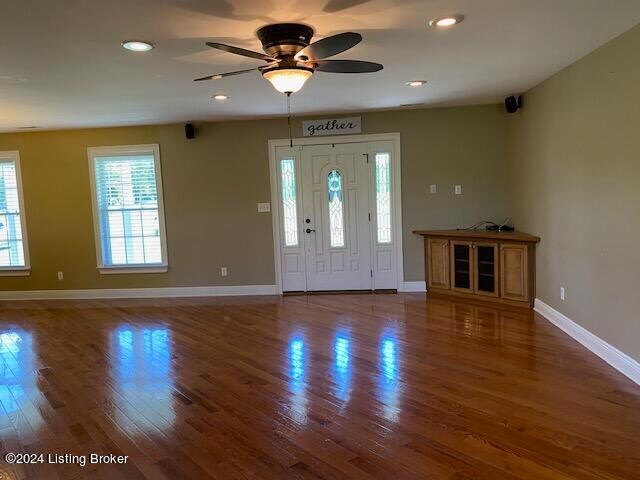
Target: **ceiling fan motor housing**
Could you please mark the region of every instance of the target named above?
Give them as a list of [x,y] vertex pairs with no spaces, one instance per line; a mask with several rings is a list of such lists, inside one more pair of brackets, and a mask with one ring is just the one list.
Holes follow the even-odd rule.
[[281,23],[275,24],[267,25],[259,29],[256,34],[261,42],[264,50],[266,54],[275,57],[292,56],[307,46],[308,46],[314,34],[314,30],[310,27],[302,24],[292,23]]

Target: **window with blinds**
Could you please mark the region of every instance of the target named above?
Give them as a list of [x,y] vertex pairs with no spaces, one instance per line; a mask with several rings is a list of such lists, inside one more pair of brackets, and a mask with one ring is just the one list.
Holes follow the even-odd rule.
[[22,189],[19,166],[19,152],[0,152],[0,272],[29,271],[28,252],[26,242],[24,210],[22,198]]
[[93,179],[94,213],[96,225],[98,258],[99,266],[104,268],[159,267],[165,271],[167,263],[160,174],[159,151],[158,146],[114,147],[90,149],[90,155]]

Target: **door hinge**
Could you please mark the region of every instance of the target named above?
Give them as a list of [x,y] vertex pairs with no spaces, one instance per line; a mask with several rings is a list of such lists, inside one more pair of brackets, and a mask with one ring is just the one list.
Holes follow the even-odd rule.
[[366,162],[369,163],[369,154],[365,153],[363,154],[366,158]]
[[369,212],[368,217],[369,223],[371,220],[371,215]]
[[371,278],[373,278],[373,272],[371,269],[370,272]]

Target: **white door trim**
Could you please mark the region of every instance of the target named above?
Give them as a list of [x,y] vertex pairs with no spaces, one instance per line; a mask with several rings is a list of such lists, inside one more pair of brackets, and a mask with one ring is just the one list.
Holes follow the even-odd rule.
[[[317,145],[327,145],[347,143],[360,143],[382,141],[393,141],[394,151],[392,166],[394,213],[394,233],[396,241],[394,243],[397,273],[397,290],[402,291],[404,286],[403,253],[401,189],[401,157],[400,132],[393,133],[337,136],[333,137],[309,138],[299,138],[293,139],[294,146]],[[281,262],[280,213],[278,206],[279,198],[276,159],[276,147],[286,147],[290,145],[290,139],[273,139],[268,141],[270,179],[274,261],[275,273],[276,293],[282,294]]]

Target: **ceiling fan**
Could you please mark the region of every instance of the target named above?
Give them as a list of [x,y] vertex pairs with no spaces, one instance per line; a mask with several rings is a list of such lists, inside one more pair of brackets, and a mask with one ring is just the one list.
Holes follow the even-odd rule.
[[353,60],[331,60],[327,58],[348,50],[361,42],[362,37],[359,33],[347,32],[327,37],[313,43],[309,43],[315,31],[307,25],[292,23],[280,23],[264,26],[257,31],[257,35],[262,44],[264,53],[257,52],[216,42],[206,42],[209,47],[247,57],[265,61],[267,64],[254,68],[212,75],[195,79],[195,81],[214,80],[254,71],[258,71],[280,92],[290,95],[300,90],[315,71],[334,73],[362,73],[375,72],[383,69],[383,65],[367,61]]

